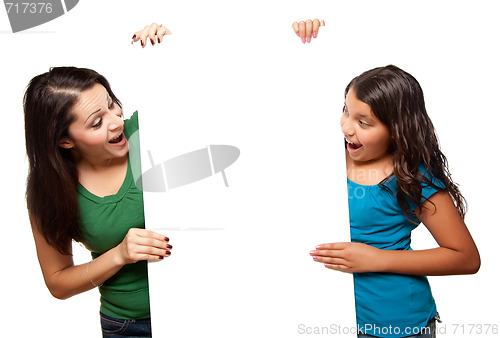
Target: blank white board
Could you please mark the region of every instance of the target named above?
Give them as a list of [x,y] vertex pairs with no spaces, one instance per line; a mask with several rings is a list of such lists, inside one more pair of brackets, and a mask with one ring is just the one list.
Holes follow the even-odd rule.
[[[332,271],[313,261],[309,254],[318,244],[349,240],[349,231],[343,138],[338,126],[343,100],[343,88],[348,80],[343,74],[338,79],[322,76],[335,53],[327,41],[335,36],[326,34],[308,46],[302,45],[289,26],[296,18],[284,15],[276,19],[273,8],[267,13],[258,11],[262,4],[258,3],[251,11],[255,16],[243,11],[234,11],[230,17],[211,8],[209,19],[201,15],[190,18],[200,27],[211,26],[208,31],[181,32],[170,37],[161,78],[151,86],[162,88],[161,102],[153,98],[142,105],[139,113],[143,173],[179,156],[214,145],[229,145],[239,148],[239,158],[224,170],[228,187],[221,173],[178,187],[162,192],[144,192],[146,227],[168,236],[173,247],[172,256],[160,263],[149,264],[149,272],[153,331],[154,337],[195,337],[203,335],[226,337],[295,337],[323,329],[326,336],[337,330],[347,330],[347,336],[356,334],[352,275]],[[144,186],[165,185],[144,175]],[[252,21],[268,23],[268,27],[248,28]],[[258,36],[273,31],[272,41]],[[232,6],[229,2],[221,1],[213,6]],[[224,31],[229,19],[233,24],[232,29]]]

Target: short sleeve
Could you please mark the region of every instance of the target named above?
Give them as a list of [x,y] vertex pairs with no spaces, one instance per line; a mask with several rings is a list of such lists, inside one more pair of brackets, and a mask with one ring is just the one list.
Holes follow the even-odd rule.
[[[423,173],[425,177],[431,181],[431,184],[427,184],[424,182],[422,182],[422,194],[421,203],[425,201],[429,198],[435,193],[444,189],[445,189],[444,183],[440,180],[434,177],[423,165],[419,165],[419,171]],[[409,201],[409,206],[411,210],[416,210],[417,206],[413,201]]]

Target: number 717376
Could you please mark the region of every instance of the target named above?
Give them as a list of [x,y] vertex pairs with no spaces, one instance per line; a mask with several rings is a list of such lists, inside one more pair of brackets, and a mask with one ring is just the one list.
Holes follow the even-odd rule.
[[50,14],[52,11],[52,3],[35,2],[11,3],[5,3],[8,15],[13,10],[17,14],[27,14],[46,13]]

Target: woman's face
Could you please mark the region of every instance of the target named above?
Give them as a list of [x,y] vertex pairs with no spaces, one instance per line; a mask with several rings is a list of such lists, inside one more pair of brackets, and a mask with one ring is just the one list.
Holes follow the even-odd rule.
[[106,89],[101,84],[97,83],[91,88],[80,93],[79,99],[73,107],[71,113],[75,115],[75,121],[69,126],[69,137],[64,139],[59,142],[59,146],[68,149],[74,150],[81,158],[93,163],[98,164],[109,160],[126,156],[128,152],[128,143],[123,133],[123,129],[124,123],[122,117],[122,110],[110,97]]
[[383,158],[388,154],[388,150],[390,143],[390,133],[388,127],[384,124],[373,114],[369,105],[357,99],[354,91],[351,88],[346,95],[344,111],[341,118],[341,128],[347,143],[347,149],[350,157],[355,161],[363,162],[370,161],[375,161]]

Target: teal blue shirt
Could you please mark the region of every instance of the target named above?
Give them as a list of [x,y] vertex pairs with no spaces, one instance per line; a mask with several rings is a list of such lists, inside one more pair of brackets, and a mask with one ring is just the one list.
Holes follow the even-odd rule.
[[[424,276],[406,275],[391,273],[354,273],[354,282],[356,313],[358,328],[365,333],[380,337],[399,337],[412,335],[426,325],[428,321],[436,315],[436,307],[427,278]],[[411,232],[417,225],[407,219],[395,196],[397,181],[393,175],[384,184],[391,192],[378,185],[368,186],[360,185],[348,179],[348,190],[351,239],[354,242],[364,243],[381,249],[392,250],[411,250]],[[422,184],[422,194],[424,198],[428,198],[438,191],[429,185]],[[433,184],[443,187],[439,181],[433,180]],[[410,207],[414,210],[417,206],[410,203]],[[419,222],[413,214],[412,219]],[[423,165],[419,169],[424,172]]]

